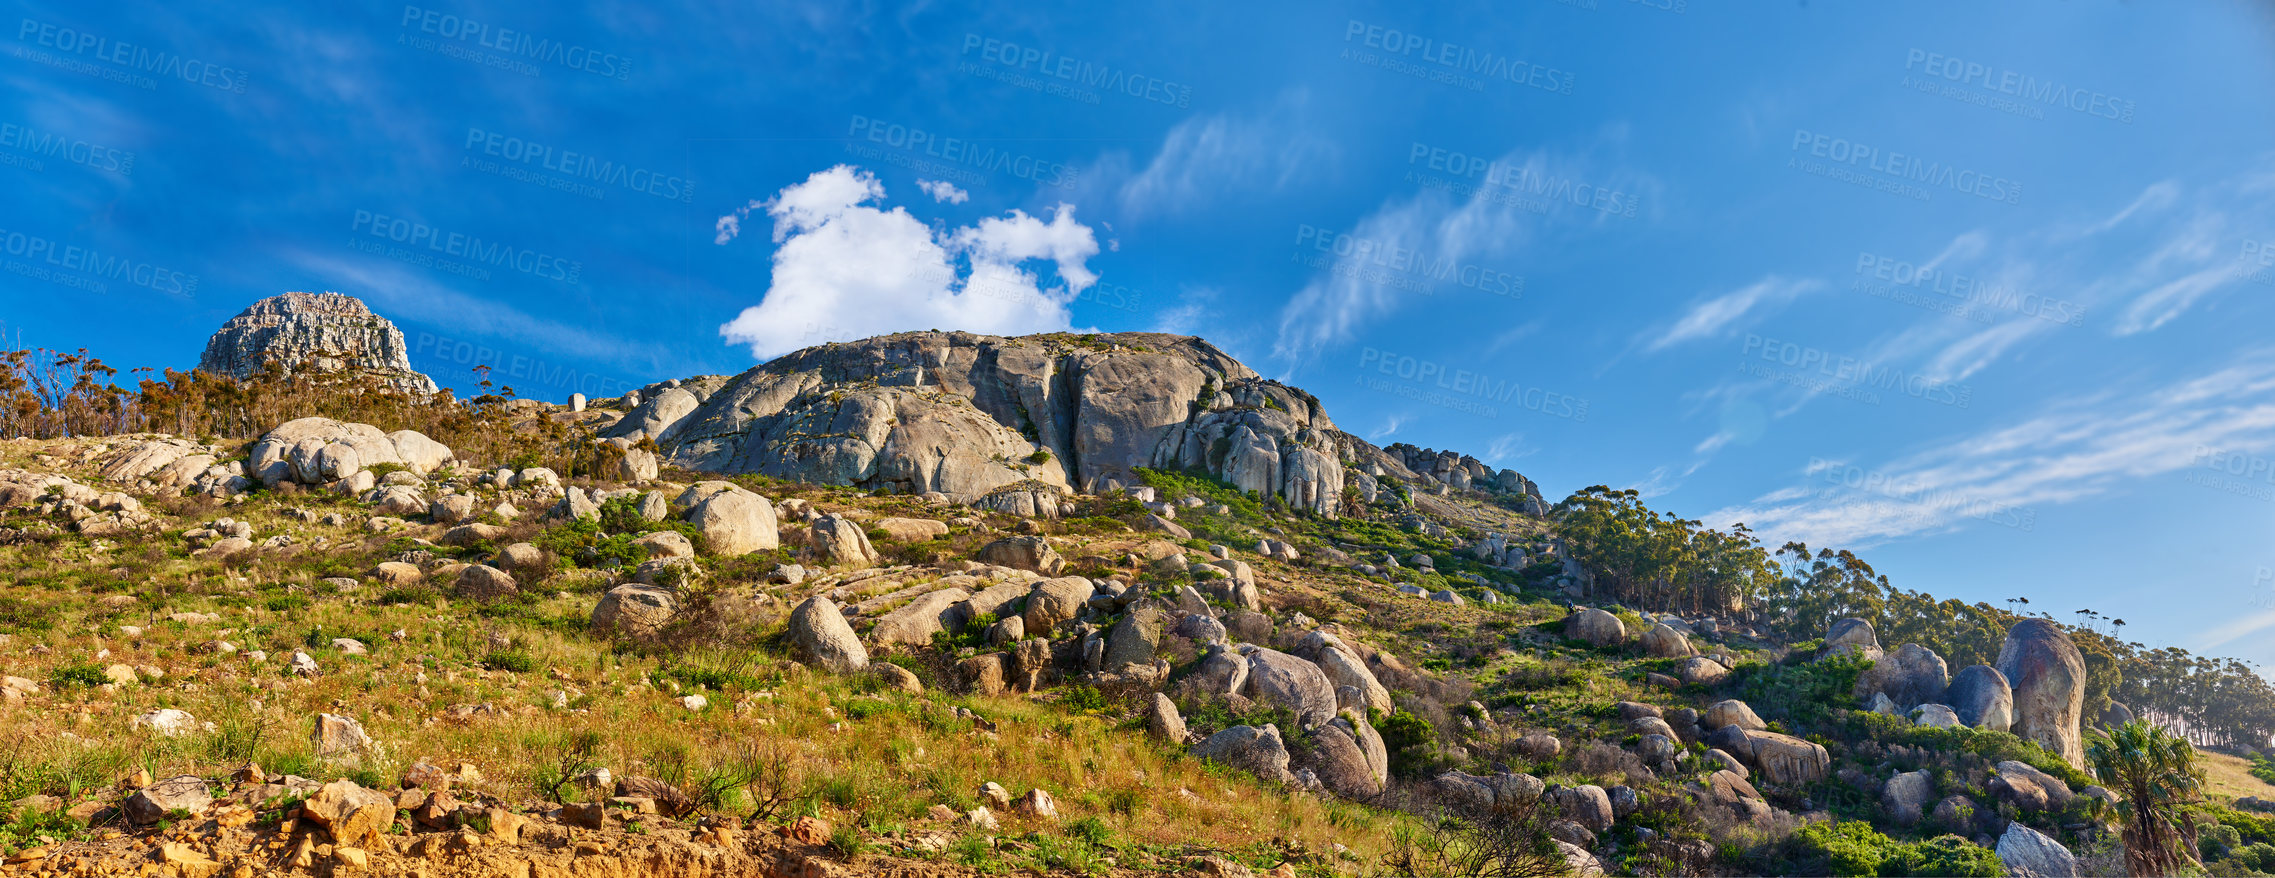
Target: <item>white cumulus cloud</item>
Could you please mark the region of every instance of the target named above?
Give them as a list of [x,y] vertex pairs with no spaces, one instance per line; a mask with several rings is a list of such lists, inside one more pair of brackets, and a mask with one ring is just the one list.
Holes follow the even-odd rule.
[[[960,228],[934,230],[901,207],[881,208],[886,191],[871,173],[839,164],[719,220],[717,243],[731,242],[743,216],[760,209],[773,218],[775,250],[770,285],[760,302],[720,328],[728,342],[748,345],[757,358],[768,359],[811,345],[911,330],[938,329],[1009,335],[1072,329],[1068,303],[1098,279],[1085,263],[1099,251],[1092,229],[1074,220],[1074,206],[1059,203],[1044,219],[1016,210]],[[1034,259],[1053,264],[1055,281],[1023,266]]]
[[920,190],[931,196],[938,202],[957,204],[965,203],[969,198],[969,193],[946,181],[919,180],[917,184]]

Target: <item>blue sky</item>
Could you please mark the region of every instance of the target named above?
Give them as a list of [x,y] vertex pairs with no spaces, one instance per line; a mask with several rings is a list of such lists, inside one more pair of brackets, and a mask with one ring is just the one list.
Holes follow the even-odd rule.
[[1836,4],[1542,0],[1414,11],[1410,4],[843,8],[840,4],[411,5],[245,4],[228,13],[161,5],[11,4],[0,54],[0,321],[22,345],[92,349],[116,365],[189,368],[213,328],[253,300],[289,289],[360,295],[406,331],[416,365],[452,387],[486,363],[527,396],[603,395],[664,378],[735,371],[801,344],[910,328],[1170,330],[1205,335],[1263,372],[1317,392],[1340,427],[1373,440],[1455,448],[1527,473],[1554,497],[1594,483],[1637,487],[1675,513],[1862,552],[1903,587],[1994,603],[2019,595],[2065,619],[2084,606],[2127,620],[2126,636],[2264,662],[2275,623],[2275,176],[2269,15],[2247,4],[1938,4],[1883,11]]

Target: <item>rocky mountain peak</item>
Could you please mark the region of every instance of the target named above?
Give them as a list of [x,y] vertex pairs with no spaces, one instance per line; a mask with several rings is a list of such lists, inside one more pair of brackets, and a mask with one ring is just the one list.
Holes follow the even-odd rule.
[[198,365],[199,370],[244,379],[260,373],[270,361],[276,362],[288,373],[357,373],[378,376],[391,385],[415,393],[434,393],[437,388],[431,378],[411,369],[404,334],[391,322],[371,311],[359,298],[334,292],[288,292],[258,301],[228,321],[211,337]]
[[936,331],[903,333],[798,350],[729,379],[697,378],[646,387],[621,401],[630,412],[604,435],[655,440],[672,463],[692,470],[759,473],[813,483],[849,485],[891,493],[940,493],[971,501],[1014,489],[1106,493],[1140,482],[1133,470],[1142,467],[1201,472],[1294,507],[1332,516],[1343,506],[1346,488],[1371,503],[1381,477],[1523,494],[1538,490],[1520,476],[1457,455],[1445,466],[1419,467],[1338,429],[1312,394],[1260,375],[1202,338],[1155,333],[1057,334],[1010,337]]

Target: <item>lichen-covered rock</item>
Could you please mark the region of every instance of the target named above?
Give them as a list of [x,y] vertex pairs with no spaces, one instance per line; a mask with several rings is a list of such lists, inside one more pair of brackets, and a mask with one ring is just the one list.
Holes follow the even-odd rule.
[[1110,671],[1129,664],[1152,665],[1161,642],[1165,623],[1165,614],[1161,610],[1150,607],[1138,607],[1126,613],[1109,632],[1105,649],[1103,667]]
[[1302,766],[1311,769],[1329,791],[1350,799],[1367,800],[1381,793],[1383,781],[1376,776],[1365,753],[1347,723],[1329,723],[1312,734],[1312,747],[1301,760]]
[[311,373],[369,375],[396,389],[423,394],[433,393],[438,389],[431,379],[411,368],[403,334],[395,325],[372,312],[360,299],[337,293],[288,292],[260,300],[225,323],[210,337],[197,369],[242,380],[260,375],[272,362],[287,375]]
[[519,591],[513,576],[503,571],[487,565],[475,564],[460,570],[454,589],[460,596],[479,601],[491,601],[511,596]]

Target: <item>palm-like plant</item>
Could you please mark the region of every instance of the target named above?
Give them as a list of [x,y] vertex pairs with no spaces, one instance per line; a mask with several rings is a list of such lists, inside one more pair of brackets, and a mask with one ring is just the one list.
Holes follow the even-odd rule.
[[2090,736],[2085,749],[2086,760],[2102,782],[2116,789],[2123,798],[2117,806],[2128,872],[2138,875],[2173,875],[2198,864],[2177,806],[2200,798],[2205,771],[2197,764],[2195,751],[2185,739],[2145,720],[2136,720]]

